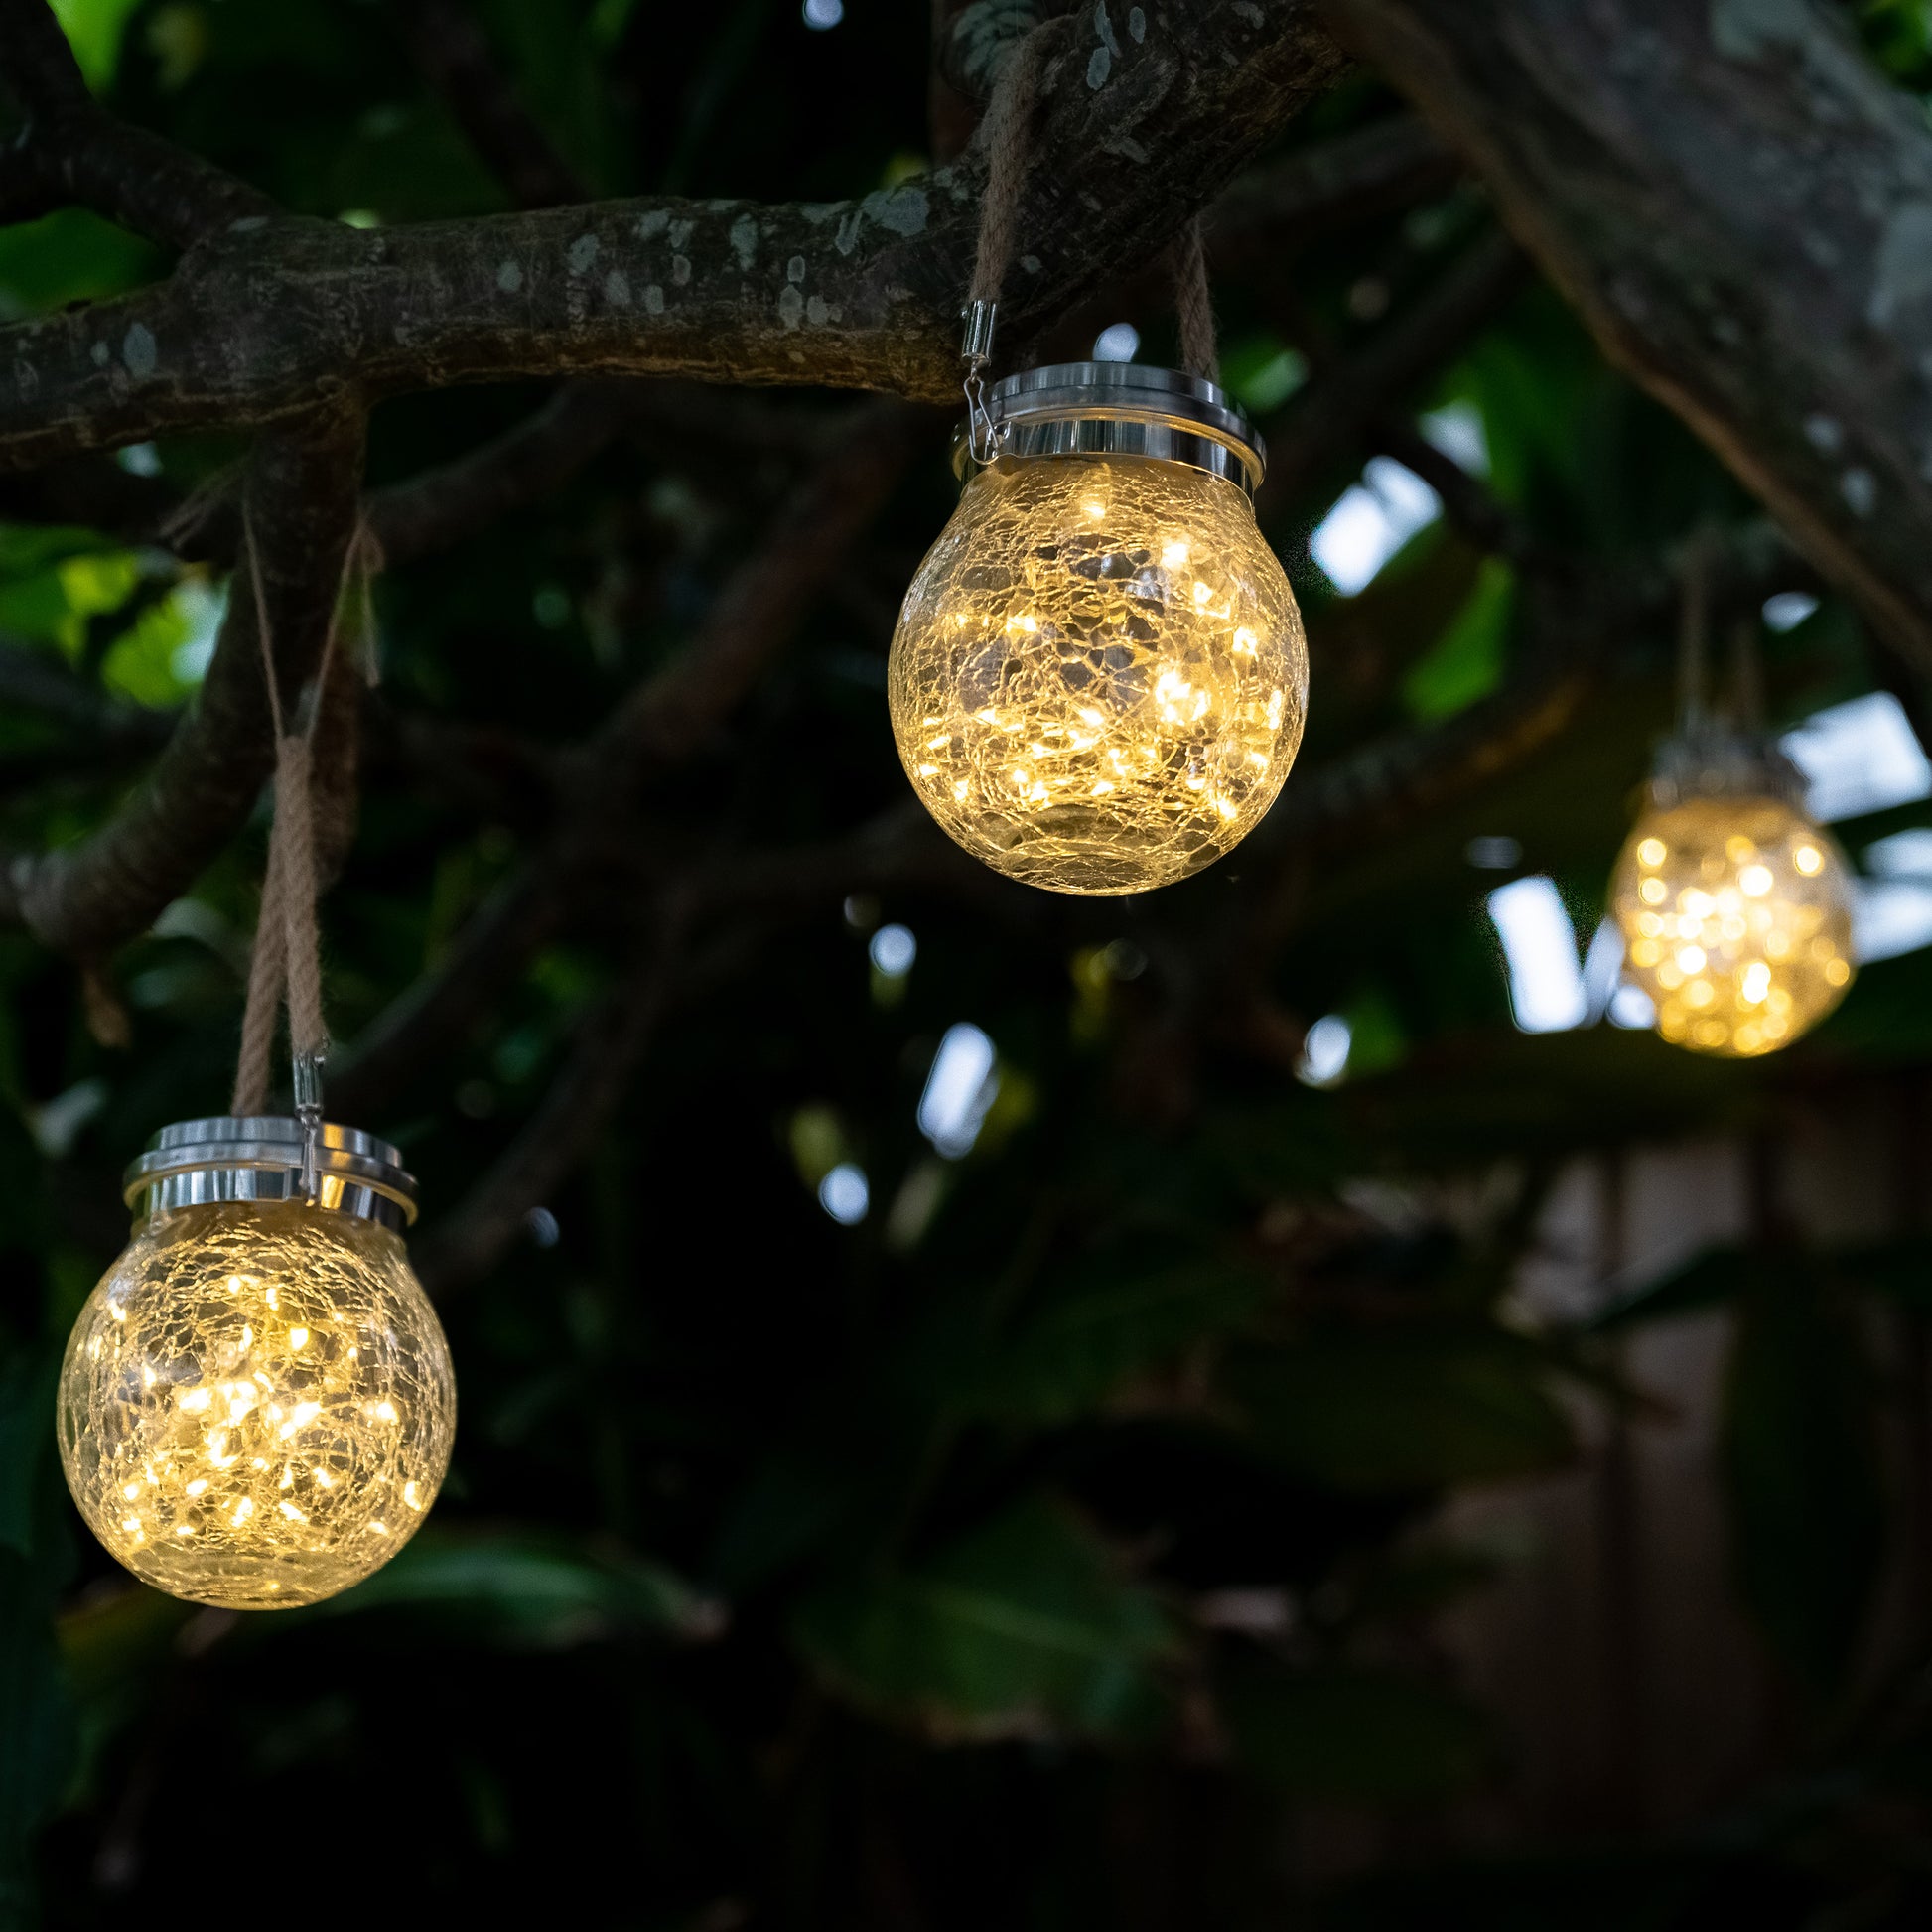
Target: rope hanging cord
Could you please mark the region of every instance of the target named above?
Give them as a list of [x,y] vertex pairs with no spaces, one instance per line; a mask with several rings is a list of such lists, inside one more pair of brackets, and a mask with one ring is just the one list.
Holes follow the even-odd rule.
[[1211,299],[1200,218],[1196,214],[1174,238],[1170,247],[1182,360],[1187,372],[1218,384],[1219,374],[1216,330]]
[[266,1112],[278,1009],[286,1001],[298,1114],[319,1128],[321,1111],[320,1067],[329,1050],[321,973],[315,811],[316,731],[324,708],[319,700],[331,674],[341,631],[341,612],[352,573],[363,575],[361,608],[368,651],[374,652],[368,581],[377,565],[373,537],[360,527],[347,547],[316,678],[317,699],[302,730],[287,728],[274,661],[272,632],[254,528],[243,505],[243,545],[252,591],[275,748],[273,818],[230,1112],[241,1117]]
[[[962,357],[972,453],[979,463],[991,462],[997,453],[997,438],[984,406],[984,371],[992,356],[1000,296],[1015,247],[1020,202],[1028,170],[1030,137],[1049,23],[1016,44],[1001,70],[983,123],[988,169],[973,270],[963,315]],[[1193,217],[1174,237],[1169,248],[1182,360],[1190,373],[1217,382],[1219,374],[1216,334],[1199,216]]]

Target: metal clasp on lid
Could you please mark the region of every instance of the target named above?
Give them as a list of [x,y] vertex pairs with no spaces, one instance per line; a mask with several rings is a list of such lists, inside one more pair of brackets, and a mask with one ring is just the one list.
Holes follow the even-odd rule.
[[960,357],[966,366],[963,388],[968,408],[967,448],[973,460],[983,466],[995,461],[1002,438],[986,407],[984,371],[991,358],[997,326],[997,301],[974,300],[961,311],[964,325]]
[[303,1128],[301,1181],[304,1197],[313,1203],[319,1196],[319,1148],[323,1119],[323,1102],[321,1068],[324,1055],[321,1051],[296,1052],[293,1057],[293,1096],[297,1117]]

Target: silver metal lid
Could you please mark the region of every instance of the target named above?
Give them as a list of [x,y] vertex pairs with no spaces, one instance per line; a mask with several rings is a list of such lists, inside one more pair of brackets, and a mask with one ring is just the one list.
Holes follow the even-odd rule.
[[[1045,366],[1006,376],[987,391],[985,405],[997,458],[1127,455],[1176,462],[1229,479],[1252,496],[1265,472],[1265,442],[1244,413],[1216,384],[1183,372],[1135,363],[1089,361]],[[955,470],[963,476],[969,452],[964,440],[955,450]]]
[[1795,808],[1802,808],[1806,790],[1803,774],[1769,738],[1715,724],[1697,726],[1663,741],[1657,750],[1650,785],[1651,796],[1658,805],[1668,807],[1695,797],[1770,797]]
[[[182,1207],[231,1201],[276,1201],[304,1198],[305,1126],[298,1118],[219,1116],[182,1122],[163,1128],[123,1175],[123,1196],[138,1218]],[[417,1184],[393,1146],[353,1128],[326,1122],[320,1126],[315,1151],[318,1206],[400,1229],[417,1215]]]

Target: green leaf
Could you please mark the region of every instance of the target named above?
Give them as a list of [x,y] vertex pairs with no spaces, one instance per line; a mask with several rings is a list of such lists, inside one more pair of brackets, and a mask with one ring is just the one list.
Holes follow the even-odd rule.
[[1151,1592],[1125,1579],[1115,1556],[1091,1530],[1060,1508],[1036,1499],[1022,1503],[921,1566],[837,1582],[805,1600],[793,1620],[794,1639],[816,1670],[836,1690],[863,1708],[956,1738],[1113,1733],[1146,1727],[1161,1708],[1153,1672],[1174,1643],[1169,1619]]
[[556,1649],[638,1631],[689,1638],[715,1635],[722,1626],[722,1609],[662,1566],[631,1557],[598,1557],[550,1540],[514,1535],[458,1535],[429,1529],[411,1543],[388,1565],[354,1588],[307,1610],[287,1613],[287,1619],[340,1617],[380,1610],[435,1611],[441,1628],[453,1623],[475,1639],[520,1648]]
[[1474,590],[1447,632],[1408,672],[1401,690],[1410,715],[1421,722],[1450,716],[1489,695],[1502,679],[1515,601],[1515,577],[1509,566],[1493,558],[1483,562]]
[[1262,415],[1277,409],[1304,385],[1308,372],[1307,357],[1272,333],[1266,332],[1236,340],[1221,356],[1222,383],[1251,414]]
[[965,1406],[974,1413],[1046,1424],[1063,1423],[1086,1412],[1133,1379],[1165,1363],[1196,1341],[1244,1322],[1268,1296],[1269,1283],[1253,1271],[1203,1261],[1122,1279],[1112,1276],[1058,1294],[1026,1322],[1008,1345],[995,1351]]
[[179,704],[201,683],[207,657],[192,648],[201,624],[201,610],[210,601],[204,587],[192,585],[151,606],[117,638],[100,666],[102,686],[114,694],[151,709],[169,709]]
[[1443,1800],[1474,1783],[1496,1760],[1496,1745],[1487,1721],[1478,1711],[1440,1686],[1388,1672],[1334,1667],[1305,1672],[1250,1666],[1229,1675],[1218,1701],[1238,1755],[1261,1777],[1298,1798],[1341,1803],[1398,1804]]
[[1743,1297],[1724,1392],[1720,1455],[1729,1496],[1733,1570],[1741,1596],[1776,1647],[1815,1690],[1827,1694],[1842,1685],[1865,1622],[1883,1554],[1884,1510],[1873,1425],[1871,1376],[1850,1311],[1803,1257],[1785,1260],[1766,1255]]
[[1241,1405],[1258,1449],[1298,1475],[1356,1493],[1398,1492],[1531,1474],[1563,1464],[1575,1450],[1569,1424],[1547,1390],[1549,1366],[1529,1343],[1493,1330],[1427,1327],[1406,1331],[1317,1337],[1294,1346],[1235,1355],[1223,1371],[1230,1391]]
[[93,91],[100,94],[111,85],[117,68],[125,27],[141,0],[51,0],[52,10],[66,34],[86,82]]

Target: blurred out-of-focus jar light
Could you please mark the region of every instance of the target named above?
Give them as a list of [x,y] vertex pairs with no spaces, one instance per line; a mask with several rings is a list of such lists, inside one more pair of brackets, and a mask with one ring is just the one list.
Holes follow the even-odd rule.
[[901,609],[889,662],[889,703],[898,753],[920,800],[957,844],[998,871],[1035,886],[1073,894],[1126,895],[1178,881],[1215,861],[1251,831],[1278,794],[1302,741],[1309,660],[1299,610],[1282,567],[1256,525],[1251,496],[1264,467],[1261,439],[1217,386],[1199,378],[1136,364],[1080,363],[1040,368],[1001,380],[986,398],[993,460],[973,469],[956,512],[924,560]]
[[144,1582],[183,1599],[236,1609],[290,1608],[335,1594],[383,1566],[414,1533],[436,1496],[452,1454],[456,1400],[450,1351],[439,1320],[408,1262],[400,1231],[415,1214],[415,1185],[392,1147],[349,1128],[320,1127],[310,1199],[305,1189],[303,1123],[293,1118],[215,1117],[165,1128],[125,1177],[135,1233],[84,1306],[68,1344],[59,1391],[58,1438],[69,1486],[88,1526],[111,1554]]
[[1628,975],[1656,1005],[1656,1031],[1671,1043],[1712,1055],[1750,1058],[1788,1046],[1838,1006],[1854,976],[1848,864],[1836,841],[1804,815],[1799,775],[1779,754],[1754,740],[1708,728],[1667,743],[1651,784],[1648,804],[1616,862],[1610,906],[1625,939]]

